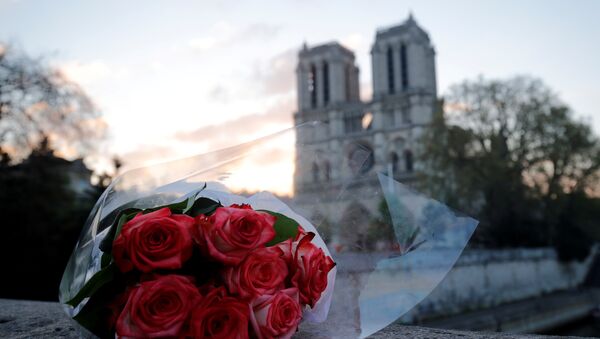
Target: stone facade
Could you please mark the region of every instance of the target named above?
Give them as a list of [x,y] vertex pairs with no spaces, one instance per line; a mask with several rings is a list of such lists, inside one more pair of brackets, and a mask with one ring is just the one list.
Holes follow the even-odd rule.
[[[395,179],[411,184],[420,165],[414,160],[419,152],[419,139],[431,119],[437,95],[435,64],[435,52],[428,35],[416,22],[412,15],[400,25],[378,30],[371,50],[373,95],[370,101],[365,102],[360,99],[359,70],[355,63],[354,53],[336,42],[310,47],[304,45],[300,52],[297,70],[298,111],[294,115],[295,123],[309,125],[298,129],[296,147],[295,197],[300,204],[306,206],[313,214],[326,215],[329,221],[337,222],[351,210],[377,213],[379,184],[375,173],[381,172],[391,174]],[[349,221],[359,225],[364,223],[353,219]]]

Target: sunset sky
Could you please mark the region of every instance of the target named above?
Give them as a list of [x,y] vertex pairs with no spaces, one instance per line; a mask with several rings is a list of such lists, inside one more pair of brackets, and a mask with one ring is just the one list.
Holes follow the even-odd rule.
[[[443,95],[450,84],[480,75],[488,77],[507,77],[519,74],[539,76],[582,118],[588,119],[600,133],[600,36],[600,1],[340,1],[229,1],[60,1],[0,0],[0,41],[14,43],[31,55],[44,55],[56,67],[60,68],[73,80],[79,82],[100,108],[109,127],[109,139],[102,149],[103,154],[117,154],[132,167],[226,147],[292,126],[292,113],[295,108],[295,73],[296,53],[304,40],[310,45],[337,40],[355,51],[360,70],[361,88],[365,99],[369,98],[371,77],[369,51],[376,29],[403,22],[411,9],[417,21],[430,35],[437,52],[438,88]],[[290,138],[277,155],[265,160],[264,166],[275,165],[266,176],[251,170],[253,183],[246,186],[251,189],[264,188],[284,193],[290,191],[293,166],[290,148],[294,140]]]

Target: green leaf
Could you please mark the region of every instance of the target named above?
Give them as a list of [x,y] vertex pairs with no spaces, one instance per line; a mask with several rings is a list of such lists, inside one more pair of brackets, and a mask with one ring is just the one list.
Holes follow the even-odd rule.
[[[143,211],[136,208],[127,208],[119,213],[116,219],[116,223],[110,226],[110,229],[105,237],[100,244],[99,247],[104,253],[110,253],[112,249],[112,244],[117,235],[120,233],[123,224],[131,218],[136,214]],[[128,218],[123,219],[124,216]]]
[[118,222],[116,226],[115,235],[114,233],[113,241],[117,238],[121,231],[124,224],[130,220],[131,220],[138,214],[136,213],[131,213],[129,214],[124,214],[120,217]]
[[113,258],[111,254],[107,253],[103,253],[102,257],[101,258],[101,267],[102,269],[106,267],[112,262],[112,258]]
[[125,291],[126,284],[123,280],[115,279],[97,290],[88,300],[78,313],[72,318],[82,326],[100,338],[114,338],[115,334],[114,325],[109,327],[109,317],[113,316],[109,305],[118,300],[118,296]]
[[114,264],[110,264],[110,265],[94,274],[90,279],[80,290],[75,297],[65,303],[74,307],[78,305],[84,299],[91,296],[103,286],[110,282],[114,279],[117,272],[117,268]]
[[298,228],[299,224],[294,220],[282,214],[270,211],[264,210],[260,211],[265,212],[274,216],[277,218],[274,227],[276,234],[273,240],[266,244],[266,246],[272,246],[291,238],[295,238],[298,233]]
[[208,215],[212,214],[217,208],[223,206],[218,202],[213,200],[205,197],[199,197],[193,204],[191,208],[184,213],[193,217],[203,214]]

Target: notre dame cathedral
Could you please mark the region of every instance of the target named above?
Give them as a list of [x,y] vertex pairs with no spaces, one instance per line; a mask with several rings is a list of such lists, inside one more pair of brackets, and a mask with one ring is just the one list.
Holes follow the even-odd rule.
[[298,111],[294,113],[295,125],[312,122],[312,127],[299,129],[297,134],[296,149],[294,194],[297,200],[311,206],[310,213],[324,215],[328,220],[338,222],[344,217],[354,221],[353,213],[363,217],[377,213],[378,204],[376,191],[380,186],[375,173],[382,172],[401,182],[409,184],[415,180],[415,171],[419,170],[418,158],[420,137],[431,120],[437,97],[436,88],[435,51],[428,35],[411,15],[402,24],[377,30],[371,50],[373,95],[371,101],[365,102],[360,99],[359,71],[352,51],[335,42],[309,47],[305,43],[299,53],[297,72]]

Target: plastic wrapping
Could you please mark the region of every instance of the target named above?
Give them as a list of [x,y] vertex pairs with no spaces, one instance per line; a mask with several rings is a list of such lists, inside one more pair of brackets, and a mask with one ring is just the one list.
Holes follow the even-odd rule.
[[[320,234],[313,242],[333,258],[338,266],[328,274],[328,287],[314,308],[305,310],[304,321],[300,327],[300,334],[310,336],[318,333],[318,337],[365,337],[383,328],[410,310],[431,292],[451,269],[476,227],[478,221],[458,215],[442,204],[413,191],[409,186],[419,180],[411,173],[394,173],[381,155],[359,138],[347,141],[345,145],[328,148],[306,142],[306,135],[314,135],[329,125],[313,122],[237,146],[193,157],[129,171],[116,178],[99,199],[86,223],[61,281],[59,298],[62,304],[74,297],[91,277],[100,270],[101,255],[100,244],[120,211],[132,207],[144,209],[181,201],[197,190],[200,185],[208,185],[199,195],[220,201],[224,205],[246,202],[256,209],[272,210],[296,220],[307,230]],[[240,188],[260,172],[266,175],[294,176],[294,189],[292,195],[279,197],[266,191],[249,194],[239,193]],[[295,160],[294,174],[277,163]],[[70,317],[76,316],[81,307],[64,306]],[[281,158],[282,151],[290,156]]]

